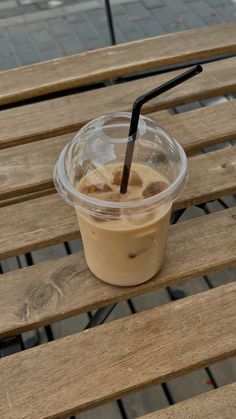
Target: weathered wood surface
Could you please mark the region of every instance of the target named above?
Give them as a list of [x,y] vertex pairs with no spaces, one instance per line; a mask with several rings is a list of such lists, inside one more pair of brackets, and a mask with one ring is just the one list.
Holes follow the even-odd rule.
[[[102,114],[121,111],[131,111],[132,105],[137,96],[165,82],[184,70],[179,70],[171,73],[166,73],[129,82],[72,95],[6,110],[1,111],[0,116],[0,123],[1,127],[0,138],[0,148],[31,142],[75,131],[87,122]],[[204,65],[204,71],[196,77],[155,99],[147,103],[142,110],[144,114],[193,101],[223,94],[232,93],[236,91],[235,68],[236,62],[236,58],[231,58]],[[14,121],[14,129],[9,129],[12,125],[12,121]]]
[[155,309],[147,311],[103,325],[15,355],[2,359],[0,363],[0,410],[1,416],[7,419],[31,417],[38,419],[58,417],[65,417],[72,413],[94,407],[104,402],[115,399],[129,392],[137,390],[198,368],[218,360],[232,356],[236,351],[236,284],[228,284],[206,292],[182,299]]
[[168,117],[163,115],[160,119],[159,116],[160,112],[147,115],[158,124],[168,131],[172,135],[181,143],[188,155],[190,155],[200,150],[204,147],[211,146],[230,140],[233,140],[236,136],[236,101],[229,101],[224,103],[200,108],[193,111],[185,112]]
[[6,274],[0,277],[0,337],[10,336],[28,329],[55,321],[83,312],[89,311],[105,305],[123,300],[197,276],[212,271],[234,264],[236,260],[236,209],[233,208],[210,215],[199,217],[170,227],[167,249],[166,262],[161,272],[151,281],[136,287],[113,287],[97,280],[87,267],[82,253],[78,253],[53,261],[43,263],[21,270]]
[[[209,377],[205,369],[203,368],[167,381],[166,385],[172,400],[174,403],[190,398],[214,388],[212,384],[209,383]],[[132,299],[133,304],[136,310],[139,311],[145,310],[170,302],[171,298],[166,288],[163,288],[147,294],[144,294]],[[176,295],[177,291],[183,291],[185,296],[203,292],[209,289],[203,278],[200,277],[194,278],[180,284],[172,284],[171,291],[173,292],[172,296]],[[135,419],[139,416],[146,414],[151,411],[159,410],[162,407],[156,399],[157,406],[155,409],[152,404],[146,405],[146,409],[141,409],[137,405]],[[135,394],[124,398],[135,398]],[[130,412],[129,403],[127,407],[129,409],[128,412]],[[224,371],[222,366],[222,375]],[[145,391],[149,391],[152,389],[148,389]]]
[[[192,372],[166,382],[166,387],[173,402],[176,402],[188,398],[193,397],[214,387],[208,383],[209,378],[205,369],[199,369],[199,370]],[[129,419],[135,419],[139,416],[146,414],[151,411],[155,411],[167,406],[165,403],[163,407],[163,400],[166,404],[167,397],[163,394],[162,386],[158,385],[127,396],[122,399]],[[164,288],[136,297],[132,299],[133,305],[138,312],[168,303],[170,300],[169,292]],[[207,291],[208,287],[201,287],[202,282],[200,278],[195,279],[185,282],[180,285],[185,289],[188,287],[190,283],[194,282],[194,286],[191,289],[192,293]],[[179,285],[174,287],[174,289],[181,287]],[[118,307],[122,304],[119,304],[115,307]],[[121,315],[124,313],[121,310]]]
[[27,66],[17,69],[1,72],[0,77],[0,105],[38,96],[104,80],[108,78],[125,75],[136,72],[149,70],[163,66],[228,53],[236,52],[235,22],[226,24],[190,30],[133,42],[116,46],[56,59],[46,62]]
[[[24,200],[34,198],[39,194],[43,195],[44,190],[46,196],[49,191],[53,189],[52,174],[55,162],[60,152],[67,142],[72,138],[74,134],[67,134],[55,138],[8,148],[0,151],[0,205],[9,205],[11,201],[15,202],[19,199]],[[161,112],[149,115],[154,120],[173,135],[183,146],[188,154],[198,151],[204,147],[235,138],[236,136],[236,101],[230,101],[223,104],[201,108],[195,111],[188,112],[171,116],[168,112]]]
[[[229,147],[215,151],[205,154],[198,155],[188,159],[189,177],[186,188],[177,200],[175,204],[175,208],[181,208],[212,200],[225,195],[229,195],[235,193],[234,176],[236,180],[236,147]],[[223,188],[224,192],[222,194],[221,192]]]
[[166,409],[143,416],[139,419],[192,419],[196,418],[213,419],[231,419],[235,417],[236,407],[236,383],[234,383],[229,385],[193,398],[169,407]]

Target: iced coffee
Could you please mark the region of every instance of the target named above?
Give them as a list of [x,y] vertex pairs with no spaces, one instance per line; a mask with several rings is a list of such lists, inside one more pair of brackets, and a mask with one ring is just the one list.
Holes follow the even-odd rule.
[[61,152],[54,170],[54,180],[56,188],[65,201],[75,208],[84,248],[85,257],[89,268],[100,279],[108,283],[121,286],[130,286],[140,284],[155,276],[163,265],[171,209],[173,202],[182,191],[185,185],[187,176],[187,162],[185,153],[181,146],[165,131],[148,118],[140,115],[134,151],[128,183],[127,192],[121,191],[123,170],[128,142],[133,140],[129,136],[129,130],[131,118],[131,113],[118,113],[101,116],[90,122],[80,130],[71,142],[67,144]]
[[103,202],[103,206],[95,206],[92,211],[88,212],[86,207],[77,209],[77,215],[84,247],[86,260],[90,269],[96,276],[104,281],[115,285],[126,286],[137,285],[150,279],[161,269],[164,259],[171,206],[170,200],[158,206],[148,202],[150,198],[161,193],[169,186],[168,180],[161,174],[149,167],[141,164],[133,163],[130,175],[128,191],[125,195],[120,193],[120,188],[123,166],[118,163],[113,163],[90,170],[75,186],[81,193]]

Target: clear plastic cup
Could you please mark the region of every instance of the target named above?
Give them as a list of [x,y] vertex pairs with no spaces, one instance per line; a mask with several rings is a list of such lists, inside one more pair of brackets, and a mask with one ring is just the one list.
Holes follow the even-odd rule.
[[[133,186],[129,183],[127,196],[118,199],[119,186],[112,184],[111,175],[122,169],[124,160],[131,117],[131,113],[116,113],[102,116],[85,125],[69,143],[65,146],[60,155],[54,169],[54,181],[56,189],[65,201],[74,207],[77,215],[87,263],[91,271],[99,278],[108,283],[121,286],[130,286],[140,284],[155,276],[163,265],[171,210],[173,202],[182,191],[186,183],[187,177],[187,161],[185,153],[177,141],[147,117],[140,116],[131,170],[136,172],[142,180],[142,186]],[[109,193],[95,196],[87,193],[81,186],[85,182],[90,182],[92,178],[100,185],[108,184]],[[151,189],[151,194],[146,192],[152,183],[165,183],[165,189],[156,193]]]

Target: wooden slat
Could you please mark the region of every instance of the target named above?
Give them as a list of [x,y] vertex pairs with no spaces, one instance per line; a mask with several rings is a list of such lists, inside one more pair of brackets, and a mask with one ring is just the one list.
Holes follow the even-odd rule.
[[182,145],[188,155],[190,155],[198,151],[204,147],[210,146],[225,142],[236,138],[236,100],[215,105],[203,107],[193,111],[180,113],[167,118],[167,116],[161,118],[159,123],[159,112],[147,115],[152,119],[173,135]]
[[236,208],[234,208],[180,223],[170,227],[165,265],[156,278],[144,284],[134,287],[112,287],[96,279],[87,267],[82,252],[6,274],[0,277],[0,338],[11,336],[32,328],[44,325],[77,314],[126,299],[177,283],[193,277],[231,265],[236,262]]
[[[189,175],[187,186],[184,191],[177,200],[174,207],[177,209],[209,201],[217,198],[221,195],[229,195],[235,193],[236,181],[236,147],[228,147],[224,149],[196,156],[188,159]],[[231,179],[235,176],[235,180]]]
[[24,418],[47,419],[57,417],[64,418],[70,414],[90,408],[128,393],[191,371],[221,359],[229,357],[236,353],[236,283],[230,284],[147,311],[118,320],[105,325],[63,338],[51,343],[7,357],[0,362],[0,412],[3,419]]
[[18,196],[18,195],[8,199],[0,200],[0,208],[11,205],[16,205],[14,204],[18,203],[45,196],[55,193],[55,189],[54,186],[51,186],[51,187],[37,191],[24,194]]
[[[132,104],[136,97],[168,80],[183,71],[182,70],[141,79],[134,81],[82,93],[6,110],[0,113],[0,123],[1,127],[0,138],[0,148],[4,148],[10,146],[34,141],[74,131],[90,120],[102,114],[119,111],[127,111],[131,110]],[[235,72],[236,58],[232,58],[204,65],[204,72],[180,86],[164,94],[160,97],[146,104],[143,109],[143,113],[148,113],[185,103],[217,95],[236,92],[236,85]],[[11,125],[14,120],[14,129],[10,129]]]
[[[16,202],[18,196],[22,196],[23,201],[29,193],[32,199],[36,196],[33,192],[39,192],[45,190],[45,194],[48,194],[48,189],[53,187],[52,176],[53,167],[58,156],[61,150],[74,134],[67,134],[62,136],[38,142],[5,149],[0,151],[0,205],[8,205],[10,199]],[[230,101],[223,104],[201,108],[195,111],[178,114],[173,116],[164,111],[150,115],[155,121],[166,129],[179,140],[188,154],[210,145],[216,144],[220,142],[232,139],[236,137],[236,101]],[[7,202],[2,203],[3,199]]]
[[236,52],[236,23],[228,23],[223,25],[219,25],[186,31],[138,41],[71,56],[7,71],[0,73],[0,104],[10,103],[37,96],[100,81],[108,78],[156,68],[164,66],[221,54]]
[[12,198],[29,193],[41,191],[53,187],[52,174],[53,176],[53,168],[61,150],[72,137],[71,133],[62,136],[34,143],[27,144],[20,146],[8,148],[0,151],[0,178],[1,182],[0,191],[0,201]]
[[[5,258],[50,245],[63,241],[78,237],[79,234],[77,221],[74,210],[55,194],[44,197],[20,203],[6,207],[0,208],[0,229],[1,233],[0,250],[0,257]],[[189,158],[189,177],[188,184],[183,194],[179,197],[174,205],[175,209],[200,203],[236,192],[236,158],[235,147],[229,147],[225,149]]]
[[191,419],[195,418],[214,419],[231,419],[235,417],[236,407],[236,383],[234,383],[224,387],[208,392],[204,394],[171,406],[168,408],[143,416],[139,419]]

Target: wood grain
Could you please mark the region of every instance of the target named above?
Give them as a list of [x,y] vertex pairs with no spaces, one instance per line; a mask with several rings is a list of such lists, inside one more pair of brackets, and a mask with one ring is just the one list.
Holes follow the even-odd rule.
[[165,264],[161,272],[151,281],[136,287],[114,287],[100,281],[88,270],[82,252],[68,256],[2,275],[0,279],[0,337],[3,338],[74,315],[139,295],[183,281],[190,278],[234,264],[236,260],[236,207],[209,215],[200,217],[174,225],[170,227]]
[[67,89],[104,80],[108,78],[120,76],[136,72],[149,70],[163,66],[204,58],[236,51],[236,23],[228,23],[219,25],[161,36],[97,50],[66,57],[3,72],[0,75],[0,104],[12,103],[17,101]]
[[195,110],[174,115],[168,117],[168,115],[159,117],[160,112],[149,114],[148,116],[165,129],[179,141],[184,148],[187,154],[190,155],[200,150],[204,147],[215,145],[236,138],[236,101],[229,101],[224,103],[211,106],[206,106]]
[[73,239],[79,236],[78,224],[76,218],[74,209],[66,204],[55,192],[54,194],[1,208],[0,211],[0,225],[6,227],[1,231],[0,252],[0,258],[3,259],[30,251],[36,250],[46,246],[49,246],[67,240]]
[[[174,72],[162,74],[112,86],[72,95],[6,110],[1,111],[0,116],[0,123],[1,127],[0,138],[0,148],[31,142],[75,131],[90,120],[102,114],[107,113],[121,111],[130,111],[134,100],[140,95],[149,90],[165,82],[184,70],[180,70]],[[236,85],[235,72],[236,58],[231,58],[204,65],[204,70],[201,74],[146,104],[141,112],[146,114],[158,110],[197,100],[219,95],[236,92]],[[10,129],[11,125],[14,120],[14,129]]]
[[[39,192],[45,190],[45,195],[48,194],[48,189],[53,187],[52,177],[53,167],[60,152],[65,145],[76,133],[72,133],[38,142],[8,148],[0,151],[0,206],[9,204],[11,198],[13,203],[19,201],[19,196],[23,200],[37,197],[33,192]],[[175,115],[170,115],[168,112],[164,111],[149,115],[151,118],[168,131],[182,144],[188,154],[195,152],[204,147],[235,138],[236,136],[236,101],[230,101],[225,103],[206,107],[193,111]],[[32,194],[28,198],[27,194]]]
[[69,415],[120,397],[128,393],[191,371],[221,359],[229,357],[236,353],[236,283],[222,286],[206,292],[189,297],[100,326],[2,359],[0,363],[0,412],[3,419],[24,418],[46,419],[58,417],[63,418]]
[[224,190],[223,195],[229,195],[235,193],[234,177],[236,181],[236,147],[230,147],[210,153],[198,155],[188,159],[189,177],[187,185],[185,189],[176,202],[175,207],[177,209],[209,201],[218,198],[221,190]]
[[39,142],[27,144],[20,146],[8,148],[0,151],[0,178],[1,182],[0,191],[0,201],[18,197],[18,196],[51,188],[54,186],[52,180],[54,165],[62,149],[72,138],[72,134],[67,134],[53,139],[44,140]]
[[[70,207],[56,194],[52,194],[47,196],[5,207],[0,208],[0,229],[1,233],[0,250],[0,258],[6,258],[30,251],[78,237],[79,233],[77,221],[75,214],[74,209]],[[225,149],[189,158],[189,178],[187,186],[184,192],[178,198],[174,206],[175,209],[192,205],[236,192],[236,158],[235,147],[229,147]]]
[[218,389],[214,390],[193,398],[174,405],[162,410],[140,417],[140,419],[192,419],[196,418],[213,419],[231,419],[235,416],[236,408],[236,382]]

